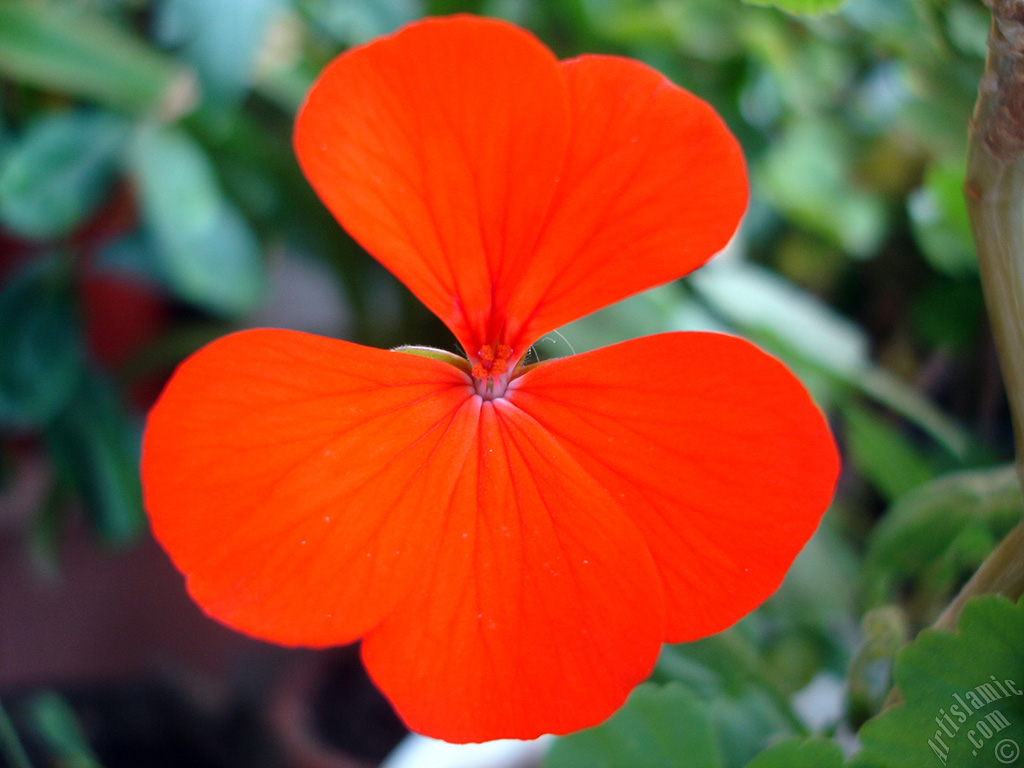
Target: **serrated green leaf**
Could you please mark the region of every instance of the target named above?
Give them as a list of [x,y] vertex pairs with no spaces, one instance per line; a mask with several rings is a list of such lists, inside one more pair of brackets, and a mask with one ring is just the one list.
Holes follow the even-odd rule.
[[0,290],[0,425],[24,428],[41,427],[60,410],[70,397],[80,377],[84,359],[78,318],[68,277],[57,260],[47,258],[32,262],[15,275]]
[[81,499],[91,523],[102,540],[110,545],[120,545],[133,541],[145,527],[141,490],[138,470],[140,437],[127,418],[111,384],[97,372],[89,371],[68,406],[47,427],[45,434],[48,449],[60,475]]
[[558,739],[544,761],[544,768],[718,768],[721,764],[705,705],[679,684],[662,685],[644,684],[635,690],[621,709],[604,724]]
[[193,88],[190,76],[172,61],[123,29],[84,9],[85,3],[44,3],[10,0],[0,4],[0,70],[15,80],[98,101],[116,108],[144,113],[156,110],[177,114],[184,112],[191,103]]
[[843,755],[839,746],[831,742],[819,739],[807,739],[793,738],[772,746],[750,763],[746,768],[840,768],[843,763]]
[[251,309],[260,298],[264,289],[265,272],[260,245],[254,233],[238,211],[223,195],[210,162],[203,150],[184,132],[175,128],[144,126],[135,136],[130,154],[131,168],[136,179],[145,218],[156,238],[162,259],[162,270],[170,286],[179,297],[217,314],[236,315]]
[[773,6],[794,14],[814,15],[837,11],[845,0],[744,0],[747,4],[763,6]]
[[68,233],[96,208],[106,195],[116,170],[117,157],[127,137],[127,128],[120,119],[101,113],[71,112],[46,116],[31,127],[19,141],[9,148],[0,167],[0,222],[12,231],[26,238],[43,239],[54,238]]
[[1024,742],[1024,601],[1016,605],[1001,597],[988,595],[972,599],[964,608],[955,633],[927,629],[899,654],[895,667],[895,680],[906,702],[884,712],[862,728],[859,736],[864,748],[853,761],[854,768],[933,768],[937,765],[976,768],[1022,764],[1021,746]]

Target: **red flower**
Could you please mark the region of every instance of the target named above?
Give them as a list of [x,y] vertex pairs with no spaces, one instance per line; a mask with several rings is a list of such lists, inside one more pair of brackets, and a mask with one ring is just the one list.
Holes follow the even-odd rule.
[[698,267],[730,239],[746,205],[747,185],[739,146],[709,106],[638,62],[591,55],[560,63],[532,35],[497,21],[458,17],[425,21],[340,56],[324,71],[299,115],[294,143],[305,174],[342,225],[448,324],[470,359],[383,351],[299,333],[270,330],[241,332],[213,343],[182,364],[150,416],[142,460],[146,501],[156,535],[188,579],[189,592],[210,615],[250,635],[285,644],[325,646],[361,640],[367,670],[412,729],[455,742],[562,733],[603,721],[651,670],[662,642],[695,639],[729,626],[773,593],[831,499],[839,462],[827,426],[801,385],[780,363],[738,338],[706,333],[664,334],[533,366],[521,365],[530,344],[558,325]]

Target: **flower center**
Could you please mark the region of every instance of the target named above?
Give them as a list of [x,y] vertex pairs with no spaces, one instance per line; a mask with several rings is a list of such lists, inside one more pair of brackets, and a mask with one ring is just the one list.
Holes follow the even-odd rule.
[[512,353],[511,346],[501,344],[496,347],[489,345],[485,345],[477,352],[478,360],[473,366],[471,372],[477,394],[488,400],[502,396],[507,388],[511,373],[510,366],[510,360]]

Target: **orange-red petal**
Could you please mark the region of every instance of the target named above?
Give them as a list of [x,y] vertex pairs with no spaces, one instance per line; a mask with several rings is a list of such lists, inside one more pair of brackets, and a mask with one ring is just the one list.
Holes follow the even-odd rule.
[[728,627],[767,598],[778,587],[792,561],[815,530],[832,497],[839,466],[835,445],[824,419],[798,380],[780,363],[743,340],[711,333],[684,333],[647,337],[536,366],[514,382],[510,400],[557,438],[568,451],[618,501],[642,533],[661,573],[668,607],[665,641],[693,640]]
[[460,16],[416,22],[394,35],[343,54],[323,72],[296,121],[295,148],[304,171],[322,199],[346,229],[449,326],[472,357],[486,344],[508,344],[518,358],[540,334],[621,298],[688,273],[724,246],[735,230],[748,199],[745,168],[738,144],[710,106],[640,63],[612,57],[587,56],[560,64],[532,35],[502,22]]
[[544,232],[518,283],[498,287],[509,318],[508,342],[516,347],[516,339],[535,340],[539,335],[632,294],[679,277],[700,266],[729,242],[747,206],[748,188],[744,162],[739,145],[711,106],[639,62],[615,57],[585,56],[562,63],[562,72],[568,85],[572,130],[568,154]]
[[641,535],[604,488],[587,473],[546,430],[507,401],[499,399],[481,405],[478,443],[459,473],[458,483],[434,557],[412,594],[363,640],[362,653],[369,673],[412,729],[450,741],[465,742],[505,737],[528,738],[548,732],[563,733],[594,724],[608,717],[653,667],[663,634],[663,596],[657,573]]
[[211,616],[254,636],[281,643],[320,646],[351,642],[376,625],[408,590],[439,540],[443,515],[454,489],[455,472],[476,442],[476,410],[466,374],[450,365],[419,356],[370,349],[344,342],[294,332],[263,330],[234,334],[210,344],[183,363],[150,414],[144,441],[142,468],[146,505],[154,533],[188,581],[189,593]]
[[303,170],[322,200],[349,232],[450,327],[468,351],[492,342],[498,330],[490,293],[496,285],[508,286],[508,270],[531,253],[554,191],[568,136],[567,90],[554,56],[531,35],[504,22],[462,16],[418,22],[394,34],[343,54],[322,73],[297,118],[294,146]]

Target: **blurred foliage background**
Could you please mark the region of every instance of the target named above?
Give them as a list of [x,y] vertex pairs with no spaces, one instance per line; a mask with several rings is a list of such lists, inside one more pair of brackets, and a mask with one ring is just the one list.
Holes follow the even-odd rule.
[[[727,252],[693,276],[600,311],[537,343],[538,356],[563,355],[651,332],[700,328],[743,334],[796,369],[828,413],[843,450],[846,467],[834,506],[777,596],[740,625],[714,638],[666,650],[655,674],[684,718],[711,732],[722,766],[742,766],[780,736],[824,732],[850,745],[857,727],[883,707],[894,653],[937,614],[1023,513],[1013,471],[1010,426],[961,195],[968,121],[982,72],[989,15],[981,0],[847,0],[834,11],[813,17],[723,0],[4,0],[0,8],[0,526],[16,567],[58,581],[76,578],[63,561],[68,531],[85,527],[106,552],[147,545],[136,463],[144,414],[175,364],[204,343],[231,330],[259,325],[295,328],[384,347],[412,343],[454,348],[448,332],[345,234],[322,207],[300,174],[289,143],[293,117],[315,75],[337,53],[423,15],[469,12],[505,18],[532,30],[562,58],[597,51],[640,58],[713,104],[743,143],[753,183],[753,199],[740,234]],[[115,745],[96,757],[63,698],[39,693],[47,680],[15,688],[13,712],[34,756],[73,755],[111,765],[128,765]],[[18,593],[4,593],[0,632],[31,636],[38,628],[19,620]],[[242,747],[215,758],[200,749],[191,765],[254,764]],[[553,765],[598,765],[583,746],[556,748]],[[0,656],[0,696],[5,695],[5,660]],[[362,756],[379,760],[387,746]]]

